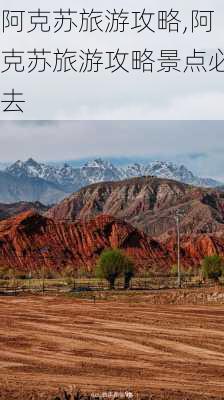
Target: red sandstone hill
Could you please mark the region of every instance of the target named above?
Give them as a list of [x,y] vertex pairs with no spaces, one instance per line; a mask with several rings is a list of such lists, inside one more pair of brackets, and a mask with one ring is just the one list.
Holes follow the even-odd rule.
[[184,215],[181,219],[181,233],[188,235],[220,232],[224,232],[224,193],[218,190],[212,189],[205,189],[192,186],[171,180],[152,177],[144,177],[140,178],[135,178],[119,182],[99,183],[87,187],[67,198],[47,212],[47,216],[60,220],[71,220],[91,218],[101,214],[106,214],[118,217],[130,223],[139,229],[155,237],[166,238],[175,234],[175,221],[174,217],[176,210],[180,211]]
[[90,269],[95,263],[102,250],[106,248],[121,248],[134,259],[139,268],[146,266],[150,267],[155,265],[164,268],[173,261],[162,245],[130,225],[118,219],[106,215],[100,216],[88,222],[78,222],[74,223],[58,222],[40,215],[37,213],[29,211],[21,214],[19,216],[0,222],[0,266],[16,267],[24,270],[40,268],[46,266],[53,270],[60,270],[67,266],[72,265],[75,269],[85,265]]
[[[182,261],[180,262],[184,265],[193,266],[200,266],[202,259],[206,256],[210,256],[216,254],[220,254],[218,255],[224,256],[224,234],[207,234],[186,236],[182,236],[181,241],[181,257]],[[171,237],[165,242],[163,242],[164,245],[169,254],[173,257],[175,253],[177,245],[176,244],[176,237]]]
[[[99,255],[106,248],[120,248],[133,258],[139,270],[154,267],[165,271],[176,262],[176,240],[175,235],[162,244],[139,231],[128,223],[110,216],[104,215],[99,216],[87,222],[61,222],[42,216],[35,212],[28,211],[16,217],[0,222],[0,266],[14,267],[23,270],[40,269],[44,266],[53,271],[63,269],[68,266],[72,266],[76,269],[84,267],[91,270],[96,263]],[[224,235],[212,235],[204,234],[202,235],[183,236],[181,240],[181,264],[185,266],[198,266],[205,256],[216,253],[224,256]]]

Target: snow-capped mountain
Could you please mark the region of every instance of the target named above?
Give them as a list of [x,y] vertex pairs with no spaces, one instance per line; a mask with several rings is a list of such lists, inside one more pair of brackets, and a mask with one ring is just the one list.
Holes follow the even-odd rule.
[[97,159],[92,161],[87,162],[84,166],[79,169],[81,173],[89,183],[103,182],[106,181],[117,181],[121,180],[122,176],[122,172],[116,167],[111,163],[109,161],[105,161],[101,159]]
[[107,181],[116,181],[122,179],[122,172],[112,164],[110,162],[99,159],[88,162],[79,168],[74,168],[66,163],[61,167],[52,166],[44,163],[39,163],[31,158],[24,162],[19,160],[7,168],[6,172],[15,177],[23,177],[40,178],[60,185],[63,189],[69,193],[79,189],[92,183]]
[[30,157],[25,163],[19,160],[7,168],[6,172],[16,177],[22,177],[39,178],[49,182],[52,182],[60,185],[65,191],[69,192],[73,190],[74,186],[81,184],[82,186],[89,183],[82,180],[79,169],[73,168],[67,164],[65,164],[60,168],[43,163],[38,163]]
[[220,185],[220,182],[207,178],[201,178],[196,176],[183,165],[177,165],[171,162],[155,161],[146,164],[135,163],[126,167],[118,167],[108,161],[103,160],[99,158],[85,163],[83,166],[75,168],[66,163],[61,167],[53,166],[43,163],[39,163],[31,158],[24,162],[19,161],[6,168],[6,172],[15,177],[22,178],[26,177],[33,178],[39,178],[52,183],[59,185],[63,191],[70,193],[90,184],[99,182],[110,181],[117,181],[135,177],[146,176],[155,176],[161,178],[166,178],[197,186],[208,187],[215,187]]
[[23,162],[19,160],[7,168],[6,171],[7,172],[15,176],[20,177],[25,177],[40,178],[48,180],[55,180],[56,178],[57,173],[57,169],[53,167],[43,163],[39,163],[34,160],[30,158],[25,162]]
[[209,187],[216,187],[221,183],[213,179],[207,178],[201,178],[195,175],[183,165],[178,165],[171,162],[167,162],[156,161],[152,162],[144,168],[144,175],[151,175],[156,176],[161,178],[165,178],[179,181],[184,183],[191,184],[196,186]]
[[183,165],[178,165],[174,163],[170,162],[158,161],[153,161],[146,165],[144,165],[137,163],[130,165],[124,170],[124,174],[127,178],[143,176],[155,176],[161,178],[165,178],[178,181],[189,184],[197,186],[208,187],[217,187],[221,183],[213,179],[207,178],[201,178],[195,175]]
[[4,162],[0,162],[0,171],[6,170],[4,169],[10,164],[8,163]]

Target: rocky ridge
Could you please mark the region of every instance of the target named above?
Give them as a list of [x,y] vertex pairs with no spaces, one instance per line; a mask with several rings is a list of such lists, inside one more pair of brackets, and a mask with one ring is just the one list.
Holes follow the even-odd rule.
[[47,212],[47,216],[60,220],[75,220],[79,219],[83,220],[96,217],[101,214],[106,214],[123,219],[137,228],[152,236],[165,238],[175,234],[176,228],[175,216],[177,212],[181,214],[180,223],[181,233],[186,235],[193,234],[199,234],[220,232],[224,231],[224,195],[220,190],[200,188],[167,179],[161,179],[154,177],[143,177],[141,178],[134,178],[118,182],[111,182],[94,184],[82,189],[76,193],[67,198]]
[[58,222],[40,215],[32,211],[28,211],[15,217],[0,222],[0,265],[11,267],[13,266],[22,270],[29,270],[40,269],[44,265],[51,270],[60,270],[72,265],[74,269],[78,269],[82,266],[90,270],[95,264],[97,259],[103,250],[107,248],[121,248],[130,256],[134,259],[139,269],[146,266],[149,268],[159,263],[159,266],[165,268],[171,260],[163,245],[121,220],[105,215],[100,216],[87,222],[78,222],[74,223]]
[[[102,215],[85,222],[59,222],[41,215],[33,211],[28,211],[17,216],[0,222],[0,265],[5,267],[18,269],[22,271],[42,271],[43,266],[50,271],[61,271],[71,266],[77,272],[81,267],[91,272],[96,264],[98,257],[105,248],[120,248],[135,261],[138,272],[142,270],[147,271],[154,269],[166,273],[172,265],[176,263],[176,237],[174,236],[163,242],[155,239],[141,232],[129,224],[119,219],[106,215]],[[224,234],[201,234],[203,235],[181,236],[181,264],[185,267],[198,267],[204,257],[216,253],[224,256]]]

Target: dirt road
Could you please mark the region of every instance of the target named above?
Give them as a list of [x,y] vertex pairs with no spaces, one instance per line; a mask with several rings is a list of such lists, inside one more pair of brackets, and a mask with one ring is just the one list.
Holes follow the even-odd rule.
[[121,389],[144,390],[153,393],[170,394],[170,399],[186,399],[223,398],[224,394],[224,305],[199,306],[153,305],[147,304],[147,296],[137,302],[113,301],[100,301],[95,304],[89,300],[81,300],[59,297],[34,297],[0,298],[0,385],[16,388],[22,385],[25,391],[31,388],[50,391],[60,386],[75,384],[84,389],[93,390]]

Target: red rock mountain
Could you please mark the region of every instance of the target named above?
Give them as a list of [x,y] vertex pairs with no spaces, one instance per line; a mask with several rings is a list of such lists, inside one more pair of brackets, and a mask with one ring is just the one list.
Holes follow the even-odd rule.
[[84,266],[90,269],[95,264],[98,257],[104,248],[121,248],[134,259],[138,267],[158,265],[163,268],[172,263],[172,259],[163,246],[127,223],[113,217],[103,215],[87,222],[78,222],[74,223],[58,222],[40,215],[37,213],[29,211],[21,214],[19,216],[0,222],[0,266],[16,267],[22,270],[39,269],[46,266],[53,270],[60,270],[67,266],[72,265],[75,269]]
[[[163,244],[142,233],[128,223],[110,216],[102,215],[87,222],[61,222],[42,216],[35,212],[29,211],[17,216],[0,222],[0,266],[13,267],[22,270],[41,270],[43,266],[51,270],[61,270],[68,266],[78,269],[84,267],[91,270],[96,263],[99,255],[106,248],[121,248],[134,259],[138,270],[154,268],[165,271],[176,262],[176,238],[172,237]],[[187,266],[198,266],[205,256],[216,253],[224,256],[224,235],[203,234],[201,235],[183,236],[181,242],[181,264]]]
[[168,179],[161,179],[154,177],[143,177],[141,178],[135,178],[119,182],[99,183],[87,187],[67,198],[46,213],[48,216],[59,220],[72,220],[93,218],[101,214],[106,214],[118,217],[130,223],[134,226],[150,235],[155,237],[166,238],[174,234],[176,228],[174,216],[177,210],[183,215],[181,219],[181,233],[187,235],[195,233],[199,234],[220,232],[224,232],[224,192],[213,189],[204,189],[188,185]]
[[[217,254],[224,256],[224,233],[220,234],[207,234],[186,236],[182,236],[181,241],[181,264],[191,266],[200,266],[201,262],[205,256],[209,256]],[[177,246],[175,237],[171,237],[165,242],[163,244],[170,255],[175,259],[175,250]]]

